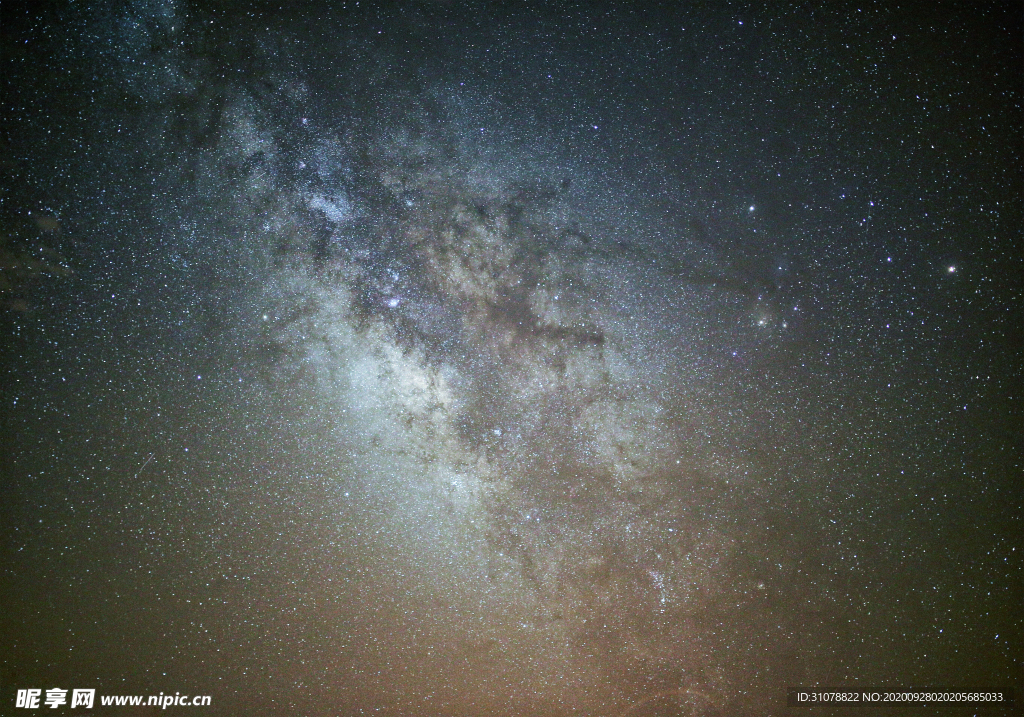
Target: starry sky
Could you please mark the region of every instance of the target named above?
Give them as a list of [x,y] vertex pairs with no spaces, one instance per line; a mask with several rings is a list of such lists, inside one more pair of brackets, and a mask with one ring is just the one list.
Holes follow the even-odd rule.
[[208,715],[784,715],[787,686],[1022,688],[1021,260],[1021,15],[1011,4],[783,3],[268,3],[125,0],[118,2],[3,3],[2,20],[0,355],[1,686],[5,705],[17,688],[92,687],[102,694],[209,693]]

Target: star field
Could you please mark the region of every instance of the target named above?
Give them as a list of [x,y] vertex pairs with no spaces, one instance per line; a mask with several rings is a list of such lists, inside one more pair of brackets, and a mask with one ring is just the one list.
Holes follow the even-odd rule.
[[93,687],[105,694],[209,693],[209,715],[785,715],[787,687],[1004,688],[1021,686],[1020,251],[1021,19],[1009,10],[869,4],[826,7],[646,4],[518,6],[427,2],[287,6],[142,0],[84,8],[71,2],[3,8],[2,362],[3,701],[23,687]]

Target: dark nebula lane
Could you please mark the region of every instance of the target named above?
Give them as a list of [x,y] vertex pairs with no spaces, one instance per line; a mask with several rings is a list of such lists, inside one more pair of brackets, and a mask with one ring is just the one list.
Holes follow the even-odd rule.
[[786,715],[786,688],[1002,690],[1021,685],[1020,327],[1021,18],[1008,11],[939,5],[923,14],[880,4],[819,9],[634,4],[537,6],[450,2],[298,4],[130,0],[3,5],[2,362],[3,713],[28,689],[95,689],[98,695],[210,694],[209,715]]

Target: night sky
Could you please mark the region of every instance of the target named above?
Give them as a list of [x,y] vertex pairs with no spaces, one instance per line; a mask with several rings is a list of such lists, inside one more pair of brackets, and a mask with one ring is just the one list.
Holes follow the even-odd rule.
[[669,3],[493,4],[446,2],[276,4],[142,0],[22,4],[2,3],[0,327],[1,712],[10,714],[17,688],[96,688],[99,694],[209,693],[212,707],[166,711],[204,715],[705,716],[784,714],[787,686],[885,688],[1024,686],[1022,667],[1021,268],[1022,21],[1018,4]]

